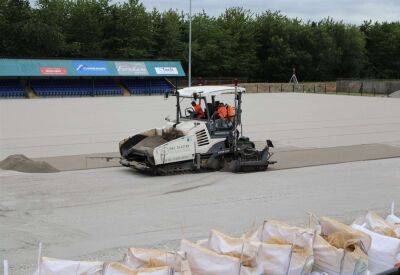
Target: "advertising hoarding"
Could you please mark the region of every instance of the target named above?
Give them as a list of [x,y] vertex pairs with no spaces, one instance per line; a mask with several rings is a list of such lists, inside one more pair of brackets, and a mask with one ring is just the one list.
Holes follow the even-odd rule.
[[56,76],[60,75],[64,76],[67,75],[67,68],[63,67],[40,67],[40,74],[43,75],[51,75]]
[[115,62],[115,66],[119,75],[134,76],[147,76],[149,75],[145,62],[138,62],[130,61],[124,62],[120,61],[122,62]]
[[157,75],[179,75],[178,69],[175,67],[155,67],[155,71]]
[[73,61],[73,66],[77,75],[90,75],[88,76],[97,75],[108,75],[110,74],[109,70],[107,66],[107,62],[103,61]]

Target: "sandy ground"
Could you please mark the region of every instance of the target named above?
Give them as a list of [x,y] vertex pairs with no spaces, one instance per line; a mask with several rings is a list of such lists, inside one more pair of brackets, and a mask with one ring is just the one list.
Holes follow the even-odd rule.
[[254,222],[259,223],[265,218],[286,220],[296,224],[304,224],[307,220],[306,211],[311,211],[318,215],[330,215],[348,223],[368,209],[386,213],[391,201],[400,202],[400,158],[381,160],[247,174],[234,174],[221,172],[153,178],[133,173],[130,169],[119,168],[97,169],[46,174],[27,174],[5,171],[1,173],[0,198],[1,204],[0,221],[0,258],[6,257],[17,272],[11,274],[25,274],[33,268],[38,242],[44,242],[44,255],[74,259],[99,259],[103,260],[120,259],[125,247],[136,246],[164,246],[174,248],[182,237],[193,239],[206,238],[210,228],[216,228],[231,234],[239,234]]
[[[174,114],[175,99],[150,96],[141,96],[137,97],[114,97],[17,100],[0,100],[0,159],[12,154],[22,153],[30,157],[43,157],[94,153],[115,152],[119,141],[124,138],[141,130],[164,125],[164,117]],[[278,93],[270,94],[247,94],[244,99],[244,133],[254,140],[263,141],[268,138],[272,139],[278,147],[320,148],[361,144],[380,143],[400,145],[400,100],[393,98],[365,97],[350,96]]]
[[[51,174],[28,174],[0,170],[0,259],[7,258],[10,262],[13,274],[30,274],[34,267],[38,243],[43,241],[44,255],[72,259],[119,260],[128,246],[163,246],[174,249],[182,237],[193,239],[206,237],[210,228],[216,228],[231,234],[240,234],[254,222],[260,223],[264,218],[275,218],[303,225],[307,220],[306,211],[332,216],[348,223],[366,210],[375,210],[384,214],[393,199],[400,205],[400,157],[380,160],[352,162],[339,164],[247,174],[235,174],[219,172],[152,178],[123,167],[69,171]],[[400,103],[398,99],[330,95],[280,94],[250,94],[245,96],[244,109],[245,134],[258,142],[270,137],[277,146],[279,161],[286,168],[318,164],[322,160],[327,163],[398,156],[400,145]],[[87,164],[83,154],[94,154],[99,157],[106,152],[115,152],[119,140],[140,130],[163,125],[165,116],[174,114],[174,100],[145,96],[131,97],[7,100],[0,100],[0,159],[12,154],[21,153],[33,158],[63,156],[52,160],[72,166],[78,164],[92,169],[99,160],[93,159]]]
[[[358,161],[373,160],[400,157],[400,146],[396,146],[374,143],[376,144],[366,144],[323,148],[303,149],[297,149],[290,147],[289,148],[281,147],[277,149],[272,149],[273,155],[271,160],[277,162],[269,167],[269,169],[278,170],[304,167],[324,165]],[[119,167],[120,154],[117,152],[110,152],[108,153],[99,153],[78,155],[37,158],[33,160],[44,161],[57,169],[61,171],[65,171],[102,168],[115,167]],[[266,142],[262,142],[264,143],[258,147],[264,147]]]

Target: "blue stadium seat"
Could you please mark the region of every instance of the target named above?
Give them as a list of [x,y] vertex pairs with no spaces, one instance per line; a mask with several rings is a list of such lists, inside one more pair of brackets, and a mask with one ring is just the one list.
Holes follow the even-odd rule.
[[[110,79],[97,79],[93,81],[90,79],[40,79],[31,81],[31,86],[36,93],[40,96],[47,97],[59,97],[82,96],[115,96],[123,94],[123,89],[116,84],[114,80]],[[173,91],[173,88],[168,82],[163,79],[128,79],[123,81],[123,83],[131,94],[136,95],[142,94],[147,95],[161,94]]]
[[88,96],[121,95],[123,94],[123,90],[112,80],[104,79],[106,80],[97,80],[93,81],[89,79],[42,79],[38,80],[31,80],[31,86],[36,93],[40,96],[49,97]]
[[131,94],[135,95],[142,94],[152,95],[157,94],[161,94],[169,92],[173,90],[172,86],[164,79],[150,79],[146,80],[142,79],[127,79],[129,80],[124,80],[123,83],[127,88]]
[[25,91],[19,80],[0,80],[0,97],[3,98],[18,98],[25,97]]

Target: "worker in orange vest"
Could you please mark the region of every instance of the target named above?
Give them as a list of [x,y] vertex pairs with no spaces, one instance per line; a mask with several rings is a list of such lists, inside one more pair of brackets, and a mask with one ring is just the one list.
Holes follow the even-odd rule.
[[227,118],[231,121],[233,121],[235,117],[236,111],[234,107],[228,104],[226,104],[227,116]]
[[204,118],[204,111],[202,109],[201,105],[196,103],[195,101],[192,101],[191,105],[192,105],[194,112],[194,117],[199,118]]
[[218,108],[215,113],[216,113],[216,117],[220,119],[226,119],[227,117],[227,110],[224,104],[221,102],[220,104],[219,102]]

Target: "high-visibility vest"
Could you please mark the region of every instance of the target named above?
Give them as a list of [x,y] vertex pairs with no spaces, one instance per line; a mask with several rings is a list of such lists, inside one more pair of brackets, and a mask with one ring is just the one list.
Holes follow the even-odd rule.
[[218,107],[217,111],[219,118],[223,119],[226,118],[227,118],[227,110],[225,106],[221,106],[219,107]]
[[196,116],[197,118],[201,118],[204,117],[204,112],[201,107],[200,104],[195,104],[197,105],[193,106],[194,111],[196,112]]
[[230,105],[227,105],[226,110],[227,108],[227,116],[228,118],[232,118],[236,116],[235,115],[236,112],[234,107]]

